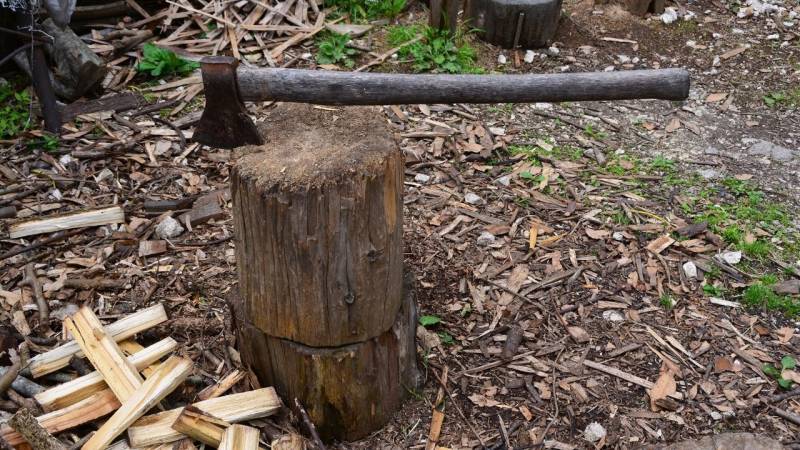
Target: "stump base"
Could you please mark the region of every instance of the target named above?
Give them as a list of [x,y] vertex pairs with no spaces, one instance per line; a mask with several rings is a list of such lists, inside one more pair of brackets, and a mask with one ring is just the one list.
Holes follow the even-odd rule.
[[379,336],[363,342],[336,347],[311,347],[268,335],[242,318],[240,300],[237,293],[230,297],[239,348],[243,362],[250,367],[264,385],[274,386],[286,403],[292,404],[294,398],[298,398],[305,408],[323,440],[337,440],[350,441],[363,438],[386,424],[410,391],[419,386],[419,375],[416,364],[415,332],[417,319],[411,284],[407,280],[404,284],[403,302],[391,329]]

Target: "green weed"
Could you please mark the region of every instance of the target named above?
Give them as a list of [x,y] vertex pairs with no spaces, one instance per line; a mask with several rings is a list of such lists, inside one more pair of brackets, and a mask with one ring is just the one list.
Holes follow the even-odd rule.
[[186,74],[200,67],[199,63],[186,60],[177,56],[174,52],[158,47],[150,42],[143,45],[143,57],[136,67],[137,71],[148,74],[153,77],[160,77],[177,74]]
[[781,376],[784,370],[793,370],[796,366],[796,361],[792,356],[786,355],[780,360],[780,366],[775,366],[771,364],[764,364],[762,367],[762,371],[767,375],[773,377],[777,381],[780,388],[787,390],[792,387],[793,381],[785,379]]
[[349,48],[345,45],[349,42],[350,38],[347,34],[342,34],[331,32],[327,32],[318,38],[318,51],[316,57],[317,62],[321,64],[342,64],[349,68],[354,66],[354,61],[351,57],[357,53],[355,49]]
[[676,169],[676,165],[674,160],[667,158],[662,155],[658,155],[651,161],[650,166],[651,170],[656,171],[668,173],[674,172]]
[[763,96],[762,98],[765,104],[766,105],[771,108],[776,108],[784,106],[788,106],[795,107],[800,106],[800,88],[795,88],[788,91],[783,91],[773,92]]
[[26,146],[30,149],[41,149],[47,151],[52,151],[58,149],[60,145],[60,141],[58,137],[53,135],[47,134],[43,134],[42,136],[31,140],[26,142]]
[[441,319],[437,316],[433,315],[424,315],[420,317],[419,317],[418,321],[421,326],[426,327],[432,326],[440,323]]
[[30,123],[29,107],[30,97],[27,90],[15,91],[9,83],[0,84],[0,139],[14,138],[20,133],[29,127]]
[[587,124],[584,129],[584,134],[588,137],[592,139],[598,140],[602,140],[606,138],[607,134],[601,131],[594,128],[592,124]]
[[405,8],[407,3],[406,0],[325,0],[325,6],[335,8],[335,15],[348,15],[351,21],[357,22],[384,17],[394,18],[400,14]]
[[387,34],[387,42],[393,47],[399,46],[417,37],[422,32],[423,28],[418,25],[410,25],[406,26],[400,25],[389,27]]
[[705,284],[702,288],[704,293],[709,296],[715,297],[719,297],[723,296],[724,292],[725,292],[723,288],[710,284]]
[[423,39],[405,47],[398,52],[401,57],[409,57],[413,59],[412,67],[415,72],[473,73],[481,72],[479,68],[475,66],[476,54],[475,50],[466,42],[464,33],[460,31],[453,37],[445,30],[439,30],[428,26],[423,32]]
[[661,307],[667,310],[669,310],[673,308],[675,304],[675,300],[673,299],[671,295],[670,295],[666,293],[660,296],[659,303]]

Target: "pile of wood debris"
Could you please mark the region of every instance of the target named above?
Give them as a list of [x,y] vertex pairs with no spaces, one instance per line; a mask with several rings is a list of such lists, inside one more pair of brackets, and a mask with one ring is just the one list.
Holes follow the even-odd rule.
[[[283,403],[271,387],[227,394],[245,378],[246,372],[234,369],[216,383],[197,392],[192,403],[181,407],[166,408],[162,402],[167,396],[179,389],[196,368],[192,360],[184,356],[170,355],[178,349],[178,343],[170,336],[145,347],[136,342],[135,336],[167,321],[166,311],[161,304],[155,304],[104,326],[90,308],[84,306],[64,320],[64,327],[74,339],[25,361],[22,354],[2,378],[11,397],[18,397],[17,391],[30,395],[34,399],[17,399],[25,405],[0,430],[0,435],[6,444],[19,448],[48,449],[65,449],[69,446],[51,435],[95,423],[98,429],[70,444],[70,448],[94,449],[161,448],[194,449],[193,441],[223,449],[259,449],[260,429],[238,423],[273,415],[281,409]],[[69,380],[45,389],[34,381],[48,375],[50,379]],[[77,376],[59,370],[70,367],[82,367]],[[80,360],[81,355],[86,357],[95,370]],[[190,388],[184,388],[181,396],[185,398]],[[34,418],[34,411],[40,409],[43,413]],[[153,409],[162,409],[157,413],[145,415]]]

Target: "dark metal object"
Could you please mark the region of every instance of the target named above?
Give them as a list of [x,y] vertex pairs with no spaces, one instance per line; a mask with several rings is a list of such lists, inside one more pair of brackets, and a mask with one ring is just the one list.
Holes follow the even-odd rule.
[[228,148],[252,144],[259,144],[264,143],[255,125],[246,112],[240,96],[236,70],[239,61],[234,58],[225,56],[205,57],[201,63],[206,101],[206,106],[194,134],[194,140],[213,147]]
[[[45,130],[52,133],[58,134],[61,127],[61,116],[57,106],[55,94],[51,82],[50,75],[43,49],[38,45],[34,45],[31,50],[28,60],[31,68],[31,77],[33,86],[40,103],[45,125]],[[17,21],[23,29],[31,29],[34,25],[31,12],[27,11],[19,11],[17,14]]]

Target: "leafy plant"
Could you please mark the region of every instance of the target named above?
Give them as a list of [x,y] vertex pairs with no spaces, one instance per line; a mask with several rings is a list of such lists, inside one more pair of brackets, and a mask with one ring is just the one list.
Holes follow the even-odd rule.
[[406,8],[407,0],[328,0],[324,3],[329,7],[333,7],[340,15],[348,15],[351,21],[357,22],[383,17],[395,18]]
[[673,308],[675,304],[675,302],[671,295],[665,293],[660,297],[659,302],[660,306],[665,309],[669,310]]
[[662,155],[657,155],[653,160],[650,165],[651,169],[663,172],[673,172],[676,168],[674,160],[667,158]]
[[58,149],[60,142],[58,136],[48,134],[44,134],[40,137],[26,142],[27,147],[33,149],[41,149],[47,151],[52,151]]
[[28,128],[30,115],[29,116],[28,106],[30,102],[30,96],[26,90],[16,92],[10,84],[5,83],[0,85],[0,139],[6,139],[15,137],[21,132]]
[[476,52],[465,40],[464,34],[460,31],[453,37],[447,31],[428,27],[423,31],[423,39],[407,46],[400,50],[399,55],[405,57],[410,56],[413,60],[412,70],[419,72],[472,73],[478,72],[479,68],[474,65],[476,58]]
[[400,25],[389,27],[387,34],[387,41],[391,46],[396,47],[409,41],[410,41],[419,35],[423,29],[417,25],[410,25],[406,26]]
[[587,124],[584,129],[584,134],[588,137],[592,139],[598,140],[602,140],[606,138],[607,134],[601,131],[594,128],[592,124]]
[[354,63],[352,56],[356,54],[356,50],[346,46],[350,39],[349,35],[330,32],[321,37],[318,43],[318,52],[315,60],[321,64],[343,64],[348,68],[353,67]]
[[800,105],[800,88],[796,88],[789,91],[782,91],[774,92],[764,95],[762,98],[766,106],[773,108],[784,106],[796,106]]
[[780,361],[780,368],[771,364],[764,364],[762,367],[762,371],[767,375],[772,377],[777,380],[779,386],[783,389],[787,390],[792,387],[792,380],[790,380],[783,378],[782,374],[784,370],[793,370],[796,366],[796,362],[794,358],[786,354]]
[[707,295],[714,297],[721,297],[724,293],[724,289],[714,285],[710,284],[705,284],[702,288],[703,292]]
[[176,74],[186,74],[200,67],[199,63],[186,60],[177,56],[174,52],[158,47],[151,43],[146,43],[143,47],[143,58],[136,67],[137,71],[147,73],[151,76],[156,78]]
[[437,334],[442,344],[448,345],[452,345],[454,342],[454,338],[448,333],[444,331],[442,331],[438,333]]
[[420,317],[419,318],[418,320],[420,325],[427,328],[427,327],[435,325],[440,323],[441,319],[437,316],[433,315],[425,315]]

